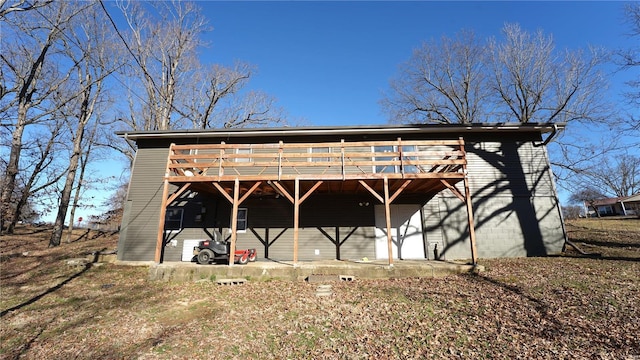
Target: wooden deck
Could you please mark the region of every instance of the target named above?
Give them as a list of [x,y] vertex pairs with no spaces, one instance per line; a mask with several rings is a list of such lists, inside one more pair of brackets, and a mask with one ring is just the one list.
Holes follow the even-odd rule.
[[[390,213],[390,204],[400,196],[413,194],[429,198],[441,191],[448,189],[466,204],[471,238],[471,257],[476,263],[475,236],[472,209],[466,168],[467,162],[463,139],[405,141],[399,138],[393,141],[381,141],[294,143],[279,142],[252,144],[171,144],[168,153],[155,259],[161,263],[166,208],[188,189],[199,192],[220,194],[232,204],[231,252],[235,250],[237,214],[239,205],[251,196],[263,196],[267,194],[277,194],[289,200],[294,208],[294,236],[293,263],[297,262],[299,206],[313,193],[368,193],[385,206],[385,211],[388,239],[389,265],[393,265]],[[465,191],[459,191],[455,184],[463,180]],[[169,184],[177,185],[177,190],[169,195]]]

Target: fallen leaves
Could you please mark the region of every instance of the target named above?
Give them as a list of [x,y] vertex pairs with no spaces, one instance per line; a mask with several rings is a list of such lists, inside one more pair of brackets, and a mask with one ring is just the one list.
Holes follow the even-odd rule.
[[[46,244],[29,252],[38,252],[37,267],[30,257],[11,255],[3,250],[11,240],[3,237],[0,311],[4,311],[0,324],[0,358],[109,358],[169,359],[176,358],[323,359],[532,358],[553,359],[572,358],[620,359],[640,356],[640,341],[637,336],[640,325],[640,261],[564,257],[485,260],[486,273],[433,279],[362,280],[332,283],[330,296],[316,296],[318,285],[301,282],[252,282],[236,286],[219,286],[212,282],[182,283],[149,282],[146,269],[107,264],[82,270],[70,269],[63,265],[62,258],[77,256],[79,252],[114,245],[113,239],[90,240],[83,244],[65,244],[58,249],[46,249]],[[624,247],[640,247],[625,237]],[[12,243],[11,251],[23,253],[24,249]]]

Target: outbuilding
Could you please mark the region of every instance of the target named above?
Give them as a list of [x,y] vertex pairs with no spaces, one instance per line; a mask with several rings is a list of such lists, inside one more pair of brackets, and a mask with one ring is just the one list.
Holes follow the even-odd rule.
[[232,248],[257,248],[259,259],[289,261],[386,259],[392,266],[394,259],[467,259],[474,264],[478,258],[540,256],[560,252],[566,238],[546,144],[565,124],[457,124],[453,125],[404,125],[392,126],[262,128],[118,132],[119,136],[137,145],[119,239],[118,259],[126,261],[192,261],[192,247],[198,240],[210,238],[217,231],[230,241]]

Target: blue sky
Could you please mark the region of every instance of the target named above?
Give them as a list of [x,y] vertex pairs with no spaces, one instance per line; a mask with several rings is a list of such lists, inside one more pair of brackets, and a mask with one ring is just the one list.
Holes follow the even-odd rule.
[[[380,110],[378,102],[390,79],[396,72],[398,65],[409,59],[412,50],[425,40],[453,35],[462,29],[472,29],[480,39],[499,35],[504,23],[517,23],[530,32],[540,29],[553,36],[558,49],[568,48],[575,49],[592,45],[614,48],[629,46],[630,41],[625,35],[628,30],[624,23],[623,2],[385,2],[381,1],[371,2],[241,2],[198,2],[214,30],[205,35],[210,46],[201,52],[201,61],[209,63],[232,64],[234,60],[241,60],[257,66],[258,70],[248,87],[262,90],[275,97],[294,119],[305,119],[307,125],[348,125],[385,124],[387,120]],[[619,91],[624,75],[611,73],[613,85],[610,95],[614,97]]]

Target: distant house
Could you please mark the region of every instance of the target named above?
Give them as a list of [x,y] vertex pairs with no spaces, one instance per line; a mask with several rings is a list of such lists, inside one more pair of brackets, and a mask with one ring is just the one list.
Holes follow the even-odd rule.
[[[619,197],[596,200],[593,204],[597,209],[600,216],[619,216],[640,215],[640,194],[627,197]],[[586,204],[585,205],[588,214],[594,214],[593,207]]]
[[119,239],[118,259],[132,261],[191,261],[194,241],[210,238],[216,229],[230,240],[232,248],[257,248],[261,259],[296,261],[335,259],[386,259],[391,265],[394,259],[468,259],[504,257],[538,256],[559,252],[566,238],[544,140],[563,128],[564,124],[467,124],[463,125],[432,125],[187,130],[141,132],[118,132],[119,136],[136,143],[137,147]]

